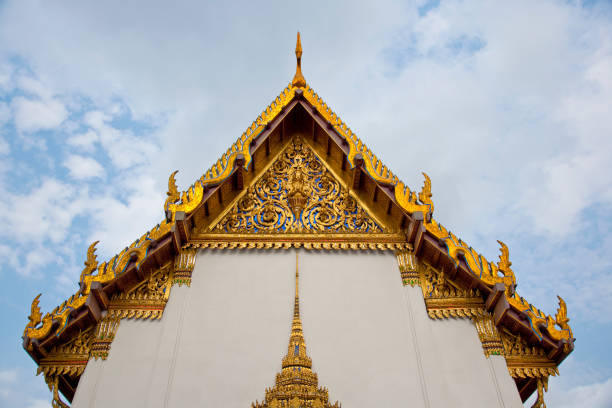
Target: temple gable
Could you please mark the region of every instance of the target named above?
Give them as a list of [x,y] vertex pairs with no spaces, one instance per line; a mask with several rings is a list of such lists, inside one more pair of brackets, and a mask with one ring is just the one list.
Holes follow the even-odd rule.
[[363,234],[384,232],[382,224],[378,222],[363,207],[342,182],[337,179],[300,137],[291,140],[286,148],[263,175],[239,197],[237,201],[217,224],[211,228],[212,232],[221,233],[274,234],[307,233],[344,233]]

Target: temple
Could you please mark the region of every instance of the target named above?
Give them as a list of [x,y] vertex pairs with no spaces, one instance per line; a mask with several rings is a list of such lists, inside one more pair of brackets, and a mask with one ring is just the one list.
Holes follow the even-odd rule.
[[490,261],[435,220],[431,179],[425,174],[421,191],[412,191],[391,172],[309,86],[302,72],[302,47],[298,32],[295,78],[214,165],[184,191],[178,191],[174,172],[170,174],[162,221],[112,258],[100,263],[96,255],[96,241],[89,248],[75,294],[48,313],[41,313],[38,295],[33,301],[23,336],[23,348],[34,360],[49,387],[52,407],[99,407],[335,407],[395,407],[519,407],[535,392],[535,407],[544,407],[549,376],[559,375],[558,365],[573,351],[574,340],[563,298],[553,318],[519,295],[508,247],[500,241],[499,262]]

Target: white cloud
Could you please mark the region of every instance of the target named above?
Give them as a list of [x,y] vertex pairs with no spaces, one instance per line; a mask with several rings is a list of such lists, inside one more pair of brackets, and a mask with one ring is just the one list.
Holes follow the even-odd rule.
[[48,408],[50,403],[49,404],[49,400],[39,399],[32,399],[28,401],[28,405],[26,405],[26,408]]
[[12,100],[12,106],[14,114],[15,125],[20,132],[34,132],[40,130],[51,129],[58,126],[68,117],[68,113],[65,107],[60,101],[55,99],[37,100],[29,99],[22,97],[17,97]]
[[128,193],[125,199],[119,199],[115,196],[108,195],[97,199],[92,203],[91,214],[92,220],[98,227],[92,231],[88,241],[100,240],[101,253],[111,256],[136,239],[163,219],[163,196],[157,187],[154,179],[148,175],[133,173],[123,181],[117,181],[117,188]]
[[0,128],[9,122],[11,115],[8,105],[4,102],[0,100]]
[[0,384],[9,384],[14,383],[17,377],[17,370],[13,369],[14,370],[4,370],[0,371]]
[[82,211],[81,204],[75,200],[78,191],[71,185],[55,179],[45,179],[27,193],[19,194],[5,195],[0,203],[2,210],[1,220],[7,227],[0,233],[6,237],[9,236],[19,242],[29,243],[49,240],[54,243],[58,243],[65,238],[73,218]]
[[10,146],[6,140],[0,135],[0,155],[5,155],[9,153],[10,151]]
[[38,80],[30,76],[20,76],[17,81],[17,85],[20,90],[29,94],[36,96],[41,99],[52,99],[52,93],[48,87]]
[[94,150],[95,144],[99,140],[99,136],[96,132],[92,130],[88,130],[88,131],[70,136],[66,141],[67,144],[81,149],[85,151],[90,152]]
[[125,169],[137,165],[147,163],[158,150],[155,144],[144,139],[136,136],[129,130],[119,130],[108,123],[112,120],[112,116],[101,111],[90,111],[84,117],[84,122],[90,126],[95,131],[99,138],[101,144],[106,151],[114,165],[120,169]]
[[555,389],[551,387],[550,392],[546,395],[545,399],[548,405],[552,407],[565,408],[581,407],[598,408],[608,408],[612,406],[612,378],[605,380],[607,381],[572,387]]
[[0,91],[4,91],[6,92],[11,89],[13,85],[11,80],[12,74],[12,65],[7,62],[0,59]]
[[103,178],[105,173],[103,167],[93,158],[73,154],[68,156],[63,165],[69,170],[71,177],[78,180],[82,180],[92,178]]

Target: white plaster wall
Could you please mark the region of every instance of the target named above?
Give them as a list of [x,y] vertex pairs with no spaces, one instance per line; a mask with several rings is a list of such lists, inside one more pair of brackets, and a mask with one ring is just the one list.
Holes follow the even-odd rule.
[[[263,398],[265,388],[272,386],[286,350],[290,331],[294,290],[295,251],[203,251],[198,254],[191,287],[174,287],[161,321],[122,321],[106,361],[90,361],[82,377],[73,402],[73,407],[249,407],[254,400]],[[520,407],[521,403],[502,356],[485,359],[475,328],[469,320],[432,320],[427,316],[420,288],[403,287],[394,254],[387,252],[311,252],[300,250],[300,288],[301,310],[307,346],[321,385],[329,388],[330,398],[341,402],[344,407],[468,407]]]

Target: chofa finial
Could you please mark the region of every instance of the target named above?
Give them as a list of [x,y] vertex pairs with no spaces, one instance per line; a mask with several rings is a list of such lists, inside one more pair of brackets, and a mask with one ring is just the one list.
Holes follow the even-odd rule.
[[296,56],[297,62],[296,72],[293,79],[292,84],[293,87],[303,88],[307,85],[304,77],[301,71],[301,62],[302,50],[299,30],[297,36],[297,40],[295,52]]

